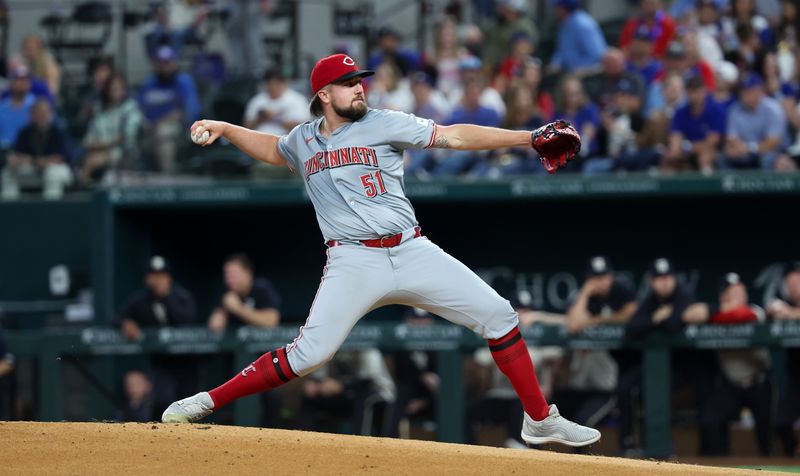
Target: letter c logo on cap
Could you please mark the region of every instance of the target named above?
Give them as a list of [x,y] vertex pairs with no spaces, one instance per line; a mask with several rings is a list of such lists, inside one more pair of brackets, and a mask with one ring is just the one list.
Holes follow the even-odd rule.
[[349,56],[345,56],[343,60],[343,63],[348,66],[354,66],[355,64],[354,60],[350,57]]

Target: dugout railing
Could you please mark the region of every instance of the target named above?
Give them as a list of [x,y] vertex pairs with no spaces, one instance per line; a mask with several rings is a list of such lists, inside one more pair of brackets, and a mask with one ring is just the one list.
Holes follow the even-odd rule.
[[[146,332],[141,342],[130,342],[114,329],[98,327],[45,332],[27,331],[7,332],[7,339],[12,351],[20,357],[36,358],[37,414],[40,421],[59,421],[64,419],[64,384],[61,365],[76,356],[110,357],[123,355],[228,353],[234,355],[232,373],[245,367],[259,354],[291,341],[296,333],[296,327],[285,326],[271,329],[242,328],[223,334],[215,334],[204,328],[167,328]],[[661,459],[670,455],[672,446],[671,385],[671,352],[686,348],[709,349],[767,347],[777,356],[776,369],[784,369],[781,348],[800,346],[800,321],[766,324],[688,326],[676,335],[652,334],[643,340],[633,341],[625,339],[624,328],[617,326],[599,326],[571,336],[563,327],[535,324],[522,330],[527,343],[534,346],[554,345],[569,349],[607,349],[630,348],[641,350],[644,369],[643,394],[645,455]],[[464,441],[464,354],[484,345],[484,341],[468,330],[457,326],[447,325],[361,324],[356,327],[341,348],[353,350],[376,347],[384,351],[421,350],[436,352],[440,386],[437,411],[437,437],[439,441],[460,442]],[[233,403],[234,421],[237,425],[258,426],[261,410],[258,397],[252,396]],[[102,382],[102,377],[91,376],[109,389],[112,382]],[[779,382],[787,376],[778,374]]]

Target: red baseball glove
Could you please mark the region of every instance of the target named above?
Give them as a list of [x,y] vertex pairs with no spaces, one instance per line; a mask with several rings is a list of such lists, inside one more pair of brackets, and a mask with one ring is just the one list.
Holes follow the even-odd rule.
[[578,132],[571,123],[563,120],[558,120],[541,127],[532,132],[531,140],[532,146],[540,156],[540,161],[549,174],[553,174],[560,168],[564,166],[570,161],[574,159],[579,152],[581,147],[581,140]]

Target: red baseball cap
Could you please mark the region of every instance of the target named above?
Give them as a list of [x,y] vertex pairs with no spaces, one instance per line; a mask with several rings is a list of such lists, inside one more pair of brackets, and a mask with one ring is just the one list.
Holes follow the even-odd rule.
[[359,70],[355,62],[350,56],[343,54],[336,54],[320,59],[315,65],[310,75],[311,87],[315,96],[321,89],[329,84],[348,80],[355,77],[367,77],[373,75],[375,71],[363,70]]

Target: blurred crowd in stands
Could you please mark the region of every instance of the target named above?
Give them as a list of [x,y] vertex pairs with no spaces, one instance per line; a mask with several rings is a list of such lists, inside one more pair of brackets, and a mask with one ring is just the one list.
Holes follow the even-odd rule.
[[[552,27],[536,17],[534,0],[455,0],[438,4],[429,48],[417,51],[396,27],[385,26],[372,33],[369,52],[361,57],[350,44],[339,44],[331,52],[345,52],[378,73],[365,84],[370,107],[401,110],[445,124],[461,122],[529,130],[558,118],[574,122],[584,138],[580,158],[564,172],[590,174],[624,171],[663,173],[741,169],[796,171],[800,157],[800,85],[797,66],[800,2],[794,0],[631,0],[631,17],[599,25],[578,0],[546,0],[547,13],[556,20]],[[305,78],[287,78],[279,64],[265,72],[246,68],[252,27],[228,28],[230,49],[219,55],[199,54],[192,49],[212,8],[237,2],[194,2],[188,22],[179,28],[170,24],[169,9],[181,2],[157,2],[144,42],[153,73],[140,84],[129,84],[115,57],[99,54],[87,60],[87,79],[76,85],[65,80],[61,65],[41,34],[25,35],[20,51],[7,52],[8,5],[0,1],[0,24],[5,32],[0,55],[0,168],[2,198],[15,200],[23,190],[39,190],[47,198],[112,180],[122,171],[174,174],[212,173],[246,176],[253,172],[250,161],[224,145],[201,152],[189,145],[185,128],[201,116],[225,120],[279,135],[311,117],[308,111],[308,87]],[[487,152],[419,150],[407,154],[407,175],[418,178],[464,176],[482,178],[544,173],[531,149],[512,149]],[[251,2],[261,5],[251,17],[268,16],[279,2]]]

